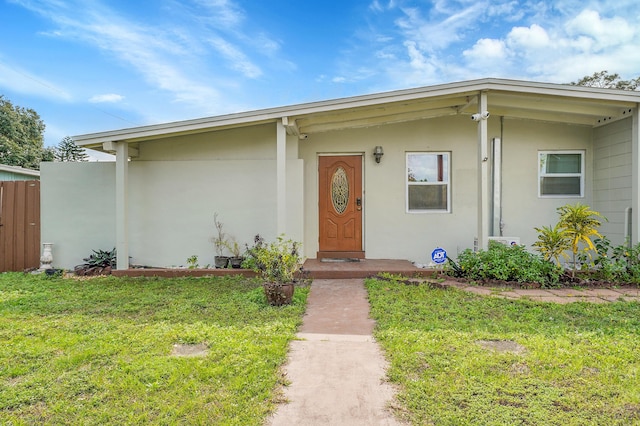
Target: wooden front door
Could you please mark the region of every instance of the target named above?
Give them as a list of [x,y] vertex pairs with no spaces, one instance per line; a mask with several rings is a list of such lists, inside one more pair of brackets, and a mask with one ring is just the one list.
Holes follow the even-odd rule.
[[318,258],[364,258],[362,238],[362,211],[363,207],[362,188],[362,155],[344,155],[340,156],[319,156],[319,247]]

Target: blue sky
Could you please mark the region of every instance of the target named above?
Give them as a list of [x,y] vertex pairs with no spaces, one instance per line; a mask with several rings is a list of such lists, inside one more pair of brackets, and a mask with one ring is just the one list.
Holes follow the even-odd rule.
[[488,77],[567,83],[601,70],[619,73],[624,80],[640,76],[640,6],[636,0],[601,1],[417,0],[251,0],[163,0],[143,1],[119,0],[0,0],[0,93],[17,105],[36,110],[46,123],[45,145],[54,146],[65,136],[392,90]]

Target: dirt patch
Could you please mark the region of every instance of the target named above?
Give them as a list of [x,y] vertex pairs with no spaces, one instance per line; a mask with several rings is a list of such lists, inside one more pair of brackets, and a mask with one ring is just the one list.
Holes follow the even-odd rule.
[[204,344],[174,344],[172,349],[171,356],[182,357],[205,357],[208,353],[208,347]]
[[509,352],[519,354],[523,353],[527,350],[525,347],[513,341],[509,340],[479,340],[475,342],[482,347],[486,349],[494,350],[498,352]]

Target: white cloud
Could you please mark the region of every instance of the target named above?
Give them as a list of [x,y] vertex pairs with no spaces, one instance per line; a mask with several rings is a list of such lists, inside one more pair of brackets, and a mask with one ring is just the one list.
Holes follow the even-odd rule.
[[369,9],[375,12],[383,12],[387,10],[390,10],[396,7],[396,3],[394,0],[390,0],[386,2],[386,5],[382,2],[378,0],[373,0],[369,5]]
[[256,78],[262,75],[262,72],[259,67],[251,62],[246,56],[246,55],[230,43],[223,39],[218,37],[219,38],[213,38],[209,40],[210,44],[224,57],[229,60],[231,68],[242,73],[245,76],[249,78]]
[[463,55],[472,60],[479,60],[483,61],[488,60],[500,60],[505,59],[507,55],[505,43],[501,40],[483,38],[477,41],[475,45],[470,49],[463,52]]
[[89,100],[90,103],[116,103],[121,101],[124,100],[124,96],[116,94],[103,94],[99,95],[96,95],[92,96]]
[[602,18],[598,12],[591,10],[584,10],[573,19],[569,20],[565,26],[568,36],[588,36],[594,40],[593,46],[597,51],[631,41],[638,32],[622,17]]
[[428,62],[422,53],[417,47],[417,43],[413,41],[406,41],[404,44],[407,50],[407,53],[410,59],[410,64],[413,69],[428,72],[432,71],[432,67],[429,66]]
[[514,27],[507,36],[507,43],[514,48],[523,49],[532,49],[536,50],[546,48],[550,45],[550,39],[545,29],[535,23],[529,27]]
[[202,6],[212,14],[208,16],[216,25],[224,27],[235,27],[241,23],[245,18],[245,14],[239,6],[233,2],[228,0],[198,0],[195,2]]
[[395,21],[398,28],[403,32],[406,39],[416,43],[417,47],[421,50],[432,52],[443,49],[460,40],[459,31],[464,29],[475,19],[477,6],[475,5],[469,8],[440,19],[426,20],[422,15],[419,9],[415,8],[409,8],[403,9],[405,16]]

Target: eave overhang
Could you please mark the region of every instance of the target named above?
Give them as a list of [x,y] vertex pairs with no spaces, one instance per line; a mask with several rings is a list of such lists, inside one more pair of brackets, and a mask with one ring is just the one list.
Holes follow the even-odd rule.
[[131,143],[177,136],[271,123],[282,119],[288,134],[301,135],[352,128],[365,127],[452,115],[470,115],[477,112],[478,93],[485,92],[488,97],[488,107],[492,115],[515,118],[567,123],[594,127],[629,114],[640,102],[640,93],[636,92],[546,83],[536,83],[499,79],[483,79],[322,101],[174,122],[75,136],[74,140],[80,146],[102,150],[104,142],[125,141]]

